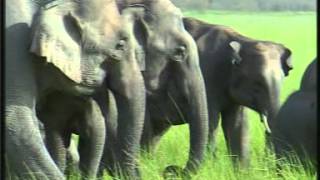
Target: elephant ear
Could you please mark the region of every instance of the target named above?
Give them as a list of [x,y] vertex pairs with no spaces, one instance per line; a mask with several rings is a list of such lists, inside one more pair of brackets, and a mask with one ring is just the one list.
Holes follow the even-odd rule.
[[293,69],[291,57],[292,52],[291,54],[291,52],[288,48],[282,47],[283,51],[283,52],[280,59],[281,59],[281,64],[283,71],[286,77],[287,76],[289,75],[289,71]]
[[145,59],[146,55],[145,52],[147,44],[147,40],[149,32],[147,31],[150,31],[147,24],[146,23],[142,18],[139,18],[139,19],[135,21],[134,28],[134,33],[137,41],[136,56],[137,57],[139,66],[141,71],[144,71],[145,69],[146,64]]
[[236,41],[231,41],[229,44],[230,48],[231,47],[233,51],[232,63],[233,65],[237,65],[241,63],[242,60],[240,56],[240,51],[242,46],[241,46],[240,42]]
[[77,83],[81,83],[81,50],[80,41],[81,37],[80,32],[80,25],[78,20],[73,15],[64,13],[60,11],[55,8],[50,8],[52,9],[40,10],[39,15],[35,19],[32,26],[32,39],[30,51],[35,54],[41,57],[45,57],[46,62],[51,63],[65,74],[70,79]]

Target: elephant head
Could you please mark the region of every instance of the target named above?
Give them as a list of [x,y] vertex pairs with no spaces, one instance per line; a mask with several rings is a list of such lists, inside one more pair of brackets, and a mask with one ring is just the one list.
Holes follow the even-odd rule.
[[[118,161],[123,173],[132,177],[136,176],[136,156],[139,148],[140,138],[144,121],[145,105],[145,90],[142,76],[134,50],[136,42],[133,35],[131,21],[129,15],[121,15],[115,1],[111,0],[85,0],[81,1],[68,1],[61,4],[45,4],[35,18],[33,25],[33,29],[31,51],[39,56],[44,57],[44,62],[51,64],[62,72],[66,78],[75,88],[74,90],[78,92],[92,95],[94,90],[100,87],[107,87],[114,93],[119,114],[118,119],[118,132],[117,136],[116,149]],[[105,82],[105,86],[101,86]],[[98,93],[102,91],[94,91]]]
[[104,80],[106,74],[105,69],[106,62],[121,60],[124,53],[122,48],[126,42],[123,37],[118,34],[120,27],[121,29],[120,15],[116,6],[115,1],[100,0],[90,1],[86,0],[84,1],[70,1],[61,3],[54,1],[51,3],[43,5],[40,10],[35,16],[33,22],[32,41],[30,51],[38,56],[43,57],[45,62],[51,64],[58,69],[79,88],[93,88],[101,85]]
[[135,35],[138,42],[144,51],[145,57],[145,69],[142,71],[145,83],[147,94],[149,99],[159,97],[159,94],[168,94],[170,90],[169,86],[173,84],[176,86],[179,92],[186,100],[188,105],[187,109],[190,132],[190,147],[189,158],[185,170],[196,170],[202,160],[208,133],[207,125],[208,121],[206,96],[204,83],[199,64],[199,59],[197,49],[195,42],[189,33],[185,30],[182,19],[183,17],[181,11],[177,8],[168,0],[154,0],[156,1],[146,0],[137,2],[128,0],[124,3],[125,7],[133,8],[142,7],[144,11],[137,15],[137,19],[135,25]]
[[265,123],[267,131],[271,132],[268,124],[273,125],[273,121],[280,107],[279,101],[281,84],[284,77],[289,75],[289,71],[292,69],[291,60],[291,51],[282,45],[269,42],[255,41],[231,41],[229,45],[232,52],[232,57],[231,61],[232,65],[232,72],[229,91],[233,99],[240,104],[251,108],[260,113],[261,120]]

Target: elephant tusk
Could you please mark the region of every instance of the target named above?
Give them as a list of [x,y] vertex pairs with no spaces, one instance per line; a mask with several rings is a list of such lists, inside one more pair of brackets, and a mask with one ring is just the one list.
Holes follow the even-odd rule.
[[267,118],[265,115],[261,114],[260,115],[261,123],[262,121],[266,129],[267,133],[271,134],[272,133],[268,123]]

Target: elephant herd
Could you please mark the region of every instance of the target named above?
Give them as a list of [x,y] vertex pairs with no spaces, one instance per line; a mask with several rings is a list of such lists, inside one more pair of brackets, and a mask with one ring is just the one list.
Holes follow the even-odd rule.
[[292,68],[290,56],[292,52],[283,45],[268,41],[260,41],[246,37],[227,27],[205,23],[196,19],[183,17],[181,11],[168,0],[39,0],[35,1],[15,0],[6,0],[5,14],[5,140],[6,177],[16,178],[55,179],[60,180],[66,178],[68,161],[74,158],[70,150],[73,143],[71,138],[72,134],[78,134],[79,140],[77,149],[78,159],[77,167],[83,178],[95,178],[105,171],[114,176],[119,175],[129,179],[141,179],[138,163],[139,149],[153,151],[161,138],[171,126],[189,123],[190,143],[189,157],[184,168],[173,165],[167,167],[165,172],[195,173],[203,161],[207,149],[214,154],[217,129],[220,120],[229,151],[245,166],[249,163],[248,123],[243,107],[248,107],[258,112],[269,136],[274,143],[277,155],[281,156],[288,147],[286,143],[292,143],[298,148],[304,147],[312,159],[316,157],[316,72],[316,60],[308,69],[303,78],[301,89],[291,96],[281,109],[279,100],[281,84]]

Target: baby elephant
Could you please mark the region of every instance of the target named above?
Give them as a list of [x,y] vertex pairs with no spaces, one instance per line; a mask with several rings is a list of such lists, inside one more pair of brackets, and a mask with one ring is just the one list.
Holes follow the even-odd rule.
[[[210,24],[191,18],[183,18],[185,28],[189,32],[196,42],[198,49],[200,62],[200,66],[205,82],[209,116],[209,137],[211,149],[215,146],[215,137],[219,120],[221,114],[222,126],[227,143],[231,153],[242,160],[243,165],[247,165],[248,155],[248,132],[247,121],[244,115],[243,106],[249,107],[261,114],[262,120],[266,123],[266,118],[272,126],[273,119],[279,108],[279,93],[283,78],[288,75],[289,71],[292,69],[290,59],[291,51],[287,48],[280,44],[266,41],[260,41],[246,37],[224,26]],[[178,125],[187,122],[182,115],[180,117],[178,111],[183,113],[188,112],[185,101],[179,94],[170,94],[175,103],[171,106],[167,104],[161,106],[167,108],[159,118],[155,118],[156,113],[160,114],[158,109],[152,115],[150,122],[146,121],[142,139],[142,145],[153,145],[164,133],[171,125]]]
[[[83,176],[92,178],[96,176],[102,155],[105,141],[105,121],[102,115],[100,108],[93,98],[87,97],[75,97],[57,92],[49,94],[46,98],[37,105],[37,114],[44,127],[44,134],[46,146],[52,158],[58,166],[61,171],[67,173],[66,169],[67,161],[71,157],[76,157],[77,153],[74,149],[75,148],[71,141],[71,135],[74,133],[79,135],[79,169]],[[78,161],[72,158],[70,162],[78,164],[72,160]]]
[[[274,127],[272,137],[277,158],[283,157],[288,155],[288,152],[294,151],[298,156],[303,165],[307,165],[310,159],[312,164],[316,166],[317,158],[317,105],[316,82],[317,72],[316,63],[315,59],[308,67],[302,78],[301,85],[300,89],[289,96],[279,112],[276,119],[276,123]],[[280,163],[277,167],[281,168]]]
[[232,29],[221,25],[210,24],[191,18],[184,18],[184,24],[186,29],[193,37],[197,43],[200,59],[201,70],[203,74],[205,82],[208,103],[209,121],[209,146],[212,151],[215,147],[215,138],[219,120],[219,116],[221,116],[221,123],[224,134],[230,153],[235,156],[234,160],[239,159],[242,166],[247,166],[249,162],[249,156],[248,123],[244,111],[244,106],[252,109],[259,113],[262,121],[265,125],[268,132],[270,132],[269,126],[272,127],[275,116],[280,108],[279,104],[280,90],[284,77],[288,76],[289,72],[292,68],[291,61],[291,51],[281,44],[268,41],[262,41],[243,36]]

